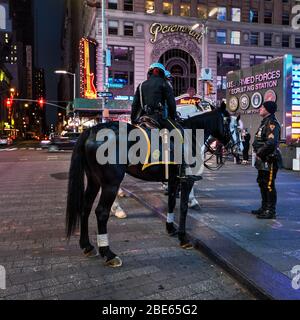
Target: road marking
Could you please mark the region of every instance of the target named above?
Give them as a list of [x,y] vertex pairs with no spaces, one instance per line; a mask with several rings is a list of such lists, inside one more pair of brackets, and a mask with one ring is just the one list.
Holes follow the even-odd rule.
[[18,160],[23,161],[28,161],[28,159],[26,158],[21,158]]
[[49,161],[50,160],[57,160],[58,158],[58,156],[48,156],[47,160]]

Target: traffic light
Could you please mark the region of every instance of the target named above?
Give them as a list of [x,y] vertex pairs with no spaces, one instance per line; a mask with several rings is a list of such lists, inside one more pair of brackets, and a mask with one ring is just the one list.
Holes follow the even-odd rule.
[[43,108],[43,107],[45,103],[45,102],[44,98],[40,98],[38,101],[39,106],[42,108]]
[[7,98],[5,102],[6,103],[6,107],[8,108],[12,107],[13,101],[13,99],[9,98]]
[[214,91],[214,87],[213,83],[209,81],[208,83],[207,81],[207,95],[211,95],[215,93]]

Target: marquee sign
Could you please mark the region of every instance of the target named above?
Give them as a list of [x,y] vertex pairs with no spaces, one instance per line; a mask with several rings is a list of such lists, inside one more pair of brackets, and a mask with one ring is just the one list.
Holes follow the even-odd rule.
[[155,43],[157,41],[158,37],[159,34],[176,33],[183,33],[187,34],[191,37],[192,37],[200,43],[204,34],[204,32],[200,32],[200,33],[194,30],[189,26],[180,25],[174,24],[170,25],[166,25],[159,23],[153,23],[150,27],[150,33],[153,37],[150,41],[152,42],[150,43]]

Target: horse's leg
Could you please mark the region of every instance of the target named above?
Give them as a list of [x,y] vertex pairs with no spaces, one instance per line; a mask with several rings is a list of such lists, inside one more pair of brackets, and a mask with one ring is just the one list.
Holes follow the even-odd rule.
[[96,249],[91,244],[89,240],[88,226],[88,222],[91,210],[96,197],[99,191],[100,187],[99,183],[96,182],[92,180],[92,178],[88,176],[87,187],[85,191],[84,198],[84,202],[83,215],[81,219],[80,242],[80,246],[84,253],[87,257],[94,257],[98,255],[98,253]]
[[168,211],[167,216],[166,229],[169,235],[173,236],[177,235],[177,230],[174,226],[174,221],[175,216],[174,213],[174,209],[176,205],[176,194],[178,189],[179,181],[176,177],[171,177],[168,183]]
[[118,257],[110,250],[107,229],[107,224],[109,217],[111,208],[116,197],[119,189],[119,185],[115,186],[114,185],[104,184],[102,187],[100,199],[99,203],[96,209],[96,214],[98,226],[98,230],[99,234],[97,236],[97,243],[99,248],[99,252],[102,257],[106,259],[105,265],[112,267],[121,267],[122,263],[121,259]]
[[194,192],[194,187],[193,187],[189,196],[189,200],[188,207],[190,208],[194,208],[192,207],[198,206],[200,207],[199,203],[195,197]]
[[194,181],[187,179],[183,179],[181,183],[181,192],[180,213],[179,226],[178,233],[178,237],[180,241],[180,246],[185,249],[190,249],[193,247],[191,243],[188,240],[186,236],[186,219],[188,211],[188,207],[189,195],[193,187],[194,183]]

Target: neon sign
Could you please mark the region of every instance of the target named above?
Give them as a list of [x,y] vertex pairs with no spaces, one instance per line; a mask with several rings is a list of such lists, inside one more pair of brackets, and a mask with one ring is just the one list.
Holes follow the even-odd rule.
[[83,38],[80,42],[80,82],[81,96],[88,99],[96,99],[97,97],[97,90],[94,83],[95,77],[94,73],[91,72],[90,51],[90,46],[96,46],[96,43],[88,39]]
[[179,25],[173,24],[175,25],[165,25],[158,23],[153,23],[150,27],[150,33],[153,37],[150,41],[152,42],[150,43],[155,43],[157,41],[159,32],[163,34],[168,33],[174,33],[176,32],[185,33],[192,37],[200,43],[201,43],[202,37],[203,39],[204,32],[199,33],[199,32],[194,31],[191,27],[187,26]]
[[293,64],[292,75],[293,80],[292,93],[292,139],[299,139],[300,137],[300,64]]

